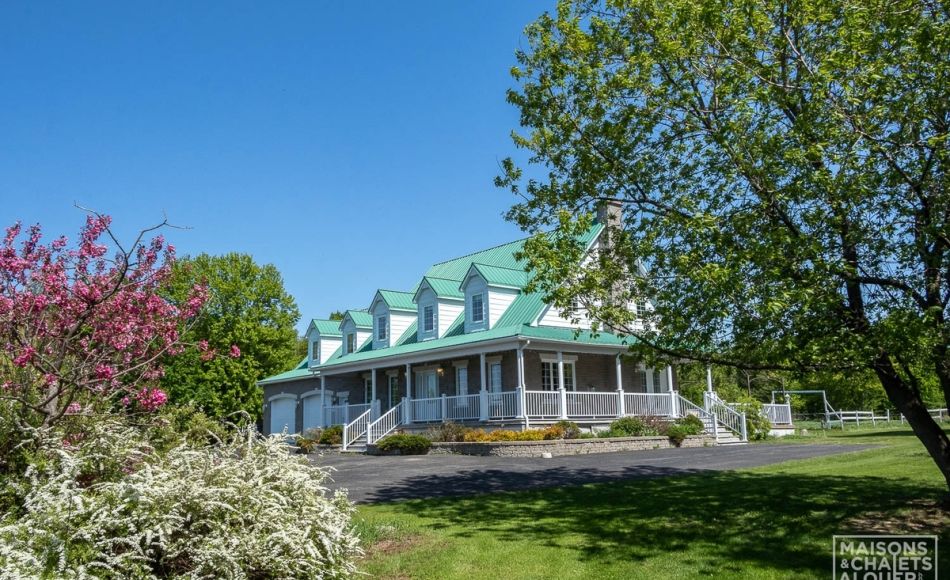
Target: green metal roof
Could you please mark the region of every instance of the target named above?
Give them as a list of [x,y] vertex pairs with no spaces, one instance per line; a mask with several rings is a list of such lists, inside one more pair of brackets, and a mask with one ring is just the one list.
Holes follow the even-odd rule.
[[406,292],[380,289],[377,293],[386,303],[390,309],[412,311],[414,312],[418,309],[413,301],[414,294],[410,292]]
[[469,269],[469,273],[473,270],[477,271],[489,286],[498,286],[519,289],[523,289],[528,283],[528,273],[522,269],[518,270],[478,263],[473,263]]
[[438,297],[445,298],[464,299],[464,294],[460,289],[458,280],[452,280],[425,276],[420,283],[417,291],[414,295],[414,300],[417,296],[419,291],[423,286],[423,284],[427,284]]
[[[540,327],[531,326],[546,306],[540,293],[522,293],[515,298],[491,330],[464,334],[464,313],[458,316],[440,339],[418,342],[416,321],[388,348],[373,350],[370,337],[355,352],[344,356],[339,348],[320,368],[329,368],[356,362],[380,359],[498,339],[520,337],[569,343],[623,347],[627,341],[607,332],[595,335],[585,331],[576,335],[573,328]],[[524,263],[516,259],[514,254],[523,248],[525,240],[520,240],[433,265],[422,280],[430,285],[437,295],[458,298],[464,297],[459,287],[471,267],[476,268],[489,284],[523,289],[529,279],[529,274],[524,271]],[[413,293],[379,290],[391,308],[417,309],[412,302]],[[345,313],[360,327],[367,328],[372,326],[372,316],[364,310],[349,310]],[[578,240],[586,245],[590,245],[602,229],[601,224],[596,224]],[[267,379],[261,382],[291,378],[288,374],[303,371],[302,377],[310,375],[305,366]]]
[[257,382],[260,385],[303,378],[309,378],[313,376],[308,367],[309,359],[305,358],[293,369],[264,379]]
[[[489,330],[471,333],[447,332],[445,337],[423,342],[409,342],[404,344],[372,351],[371,345],[352,354],[335,358],[322,365],[322,369],[330,369],[335,366],[383,358],[387,358],[445,348],[460,346],[498,339],[519,337],[558,341],[567,343],[623,347],[629,342],[609,333],[601,333],[597,335],[584,331],[575,336],[575,330],[570,328],[548,327],[535,327],[524,324],[519,325],[497,326]],[[461,326],[461,321],[457,320],[452,327]]]
[[523,263],[515,258],[515,253],[522,250],[526,239],[522,239],[450,260],[433,265],[426,273],[426,277],[438,278],[451,280],[462,281],[472,263],[476,262],[484,264],[515,269],[523,269]]
[[320,319],[312,319],[310,326],[315,327],[321,336],[342,336],[339,328],[340,322],[339,320]]
[[366,310],[361,309],[359,310],[347,310],[344,316],[344,320],[348,316],[353,320],[355,325],[359,328],[372,328],[373,324],[372,315]]

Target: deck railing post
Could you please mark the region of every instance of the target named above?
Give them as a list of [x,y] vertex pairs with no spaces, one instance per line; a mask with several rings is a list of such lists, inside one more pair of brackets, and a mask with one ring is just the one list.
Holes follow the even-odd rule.
[[479,392],[479,401],[480,421],[489,421],[489,402],[488,391],[485,389],[481,389]]
[[441,393],[441,419],[444,423],[448,415],[448,411],[447,398],[445,393]]
[[678,402],[676,398],[677,395],[675,391],[671,390],[669,391],[670,399],[670,417],[675,418],[679,416],[677,405]]
[[515,389],[516,397],[516,417],[520,418],[524,418],[526,416],[524,402],[524,389],[520,386]]
[[624,393],[622,389],[616,392],[618,399],[618,403],[617,407],[618,411],[617,417],[624,417],[626,414]]
[[561,388],[558,390],[559,394],[558,400],[559,402],[559,418],[563,420],[568,418],[567,399],[567,393],[565,389]]
[[742,441],[748,441],[747,434],[747,429],[746,416],[745,412],[740,414],[741,422],[741,431]]

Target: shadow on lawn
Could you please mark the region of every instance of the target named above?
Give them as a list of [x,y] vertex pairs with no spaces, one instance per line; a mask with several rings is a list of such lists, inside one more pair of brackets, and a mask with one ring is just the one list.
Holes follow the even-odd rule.
[[[699,574],[742,572],[750,562],[781,571],[813,572],[826,576],[830,571],[830,548],[833,534],[860,533],[848,520],[864,512],[897,510],[915,500],[935,498],[940,490],[909,481],[869,477],[840,477],[758,474],[730,472],[705,472],[694,476],[657,479],[648,476],[672,475],[667,469],[654,467],[636,467],[629,477],[638,479],[611,483],[487,495],[458,499],[415,500],[394,504],[390,507],[425,519],[425,525],[463,537],[486,531],[500,541],[519,541],[578,551],[581,560],[624,564],[665,555],[671,558],[693,558],[680,563]],[[427,476],[404,484],[457,490],[470,484],[471,473],[454,476]],[[480,473],[480,480],[508,486],[506,473]],[[553,476],[547,470],[536,475]],[[510,474],[519,478],[533,475]]]

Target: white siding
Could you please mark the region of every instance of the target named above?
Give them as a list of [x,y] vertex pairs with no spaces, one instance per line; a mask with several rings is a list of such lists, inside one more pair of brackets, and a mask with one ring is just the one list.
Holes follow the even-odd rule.
[[438,303],[438,332],[440,337],[444,335],[452,324],[464,310],[464,303],[460,300],[440,300]]
[[390,333],[389,331],[391,345],[400,338],[416,319],[415,315],[401,311],[390,311]]
[[582,309],[578,313],[579,322],[576,325],[571,322],[570,318],[564,318],[562,309],[552,306],[547,306],[543,312],[537,324],[543,326],[590,329],[591,327],[590,321],[586,314],[586,310]]
[[330,358],[342,344],[342,339],[339,337],[332,336],[334,337],[320,337],[321,345],[321,355],[320,364],[322,364]]
[[489,328],[493,327],[519,294],[519,290],[495,288],[489,288],[488,293],[488,310]]

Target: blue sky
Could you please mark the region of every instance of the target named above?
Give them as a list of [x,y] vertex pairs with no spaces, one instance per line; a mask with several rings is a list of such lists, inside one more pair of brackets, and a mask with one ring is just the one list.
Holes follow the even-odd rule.
[[302,310],[301,325],[336,308],[367,307],[375,288],[410,289],[431,263],[523,236],[501,216],[515,198],[491,184],[501,158],[515,153],[508,133],[517,126],[517,111],[504,101],[515,50],[523,44],[522,28],[554,3],[485,1],[474,2],[257,2],[97,3],[3,2],[0,14],[0,222],[42,223],[48,233],[74,236],[83,219],[74,202],[114,215],[117,232],[126,236],[167,216],[189,230],[165,232],[181,254],[247,252],[261,263],[275,263]]

